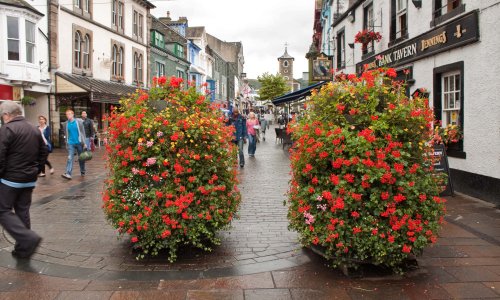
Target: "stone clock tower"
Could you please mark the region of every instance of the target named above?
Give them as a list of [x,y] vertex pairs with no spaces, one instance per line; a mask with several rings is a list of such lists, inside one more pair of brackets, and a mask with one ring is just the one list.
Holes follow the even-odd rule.
[[285,50],[284,54],[280,57],[278,58],[279,66],[279,74],[283,76],[293,90],[293,81],[294,83],[293,74],[293,64],[294,58],[288,54],[287,49],[287,44],[285,44]]

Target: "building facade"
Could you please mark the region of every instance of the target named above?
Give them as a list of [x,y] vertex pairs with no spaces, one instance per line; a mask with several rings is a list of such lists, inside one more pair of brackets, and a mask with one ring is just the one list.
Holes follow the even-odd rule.
[[28,2],[21,0],[0,0],[0,101],[18,101],[23,104],[26,119],[34,124],[38,124],[38,115],[49,116],[49,104],[48,95],[50,91],[51,82],[48,70],[48,36],[46,10],[46,5],[44,1],[38,0]]
[[205,91],[204,85],[207,79],[207,71],[208,61],[206,53],[205,48],[207,44],[207,38],[206,34],[205,27],[188,27],[186,30],[186,37],[188,40],[188,59],[191,64],[190,66],[189,77],[190,82],[194,84],[199,91]]
[[[361,73],[365,68],[392,67],[396,69],[399,79],[407,80],[409,96],[417,91],[426,93],[429,97],[429,105],[434,108],[436,118],[444,125],[451,124],[459,125],[464,133],[464,139],[457,143],[449,146],[447,151],[451,170],[451,178],[456,191],[497,203],[500,203],[500,109],[496,89],[498,82],[494,74],[500,73],[500,60],[491,58],[493,53],[498,53],[500,42],[498,35],[500,8],[498,1],[446,0],[420,1],[398,0],[372,1],[368,0],[350,1],[348,8],[330,24],[334,35],[330,42],[334,45],[334,64],[337,72],[350,73]],[[364,47],[354,42],[355,35],[362,30],[375,31],[381,33],[382,39],[378,42],[372,42]],[[332,7],[337,3],[333,0]]]
[[150,9],[155,7],[150,2],[143,0],[124,1],[120,0],[113,0],[109,2],[95,2],[91,0],[78,0],[63,3],[54,0],[49,2],[50,69],[54,83],[51,98],[51,117],[53,124],[54,132],[58,132],[61,122],[65,121],[65,109],[73,109],[78,116],[84,109],[98,123],[100,128],[107,125],[101,121],[104,114],[109,111],[111,105],[118,103],[119,99],[134,91],[138,88],[148,88],[148,71],[150,52],[149,45],[151,20]]
[[[185,45],[187,44],[187,40],[181,36],[174,30],[156,18],[152,17],[151,37],[150,80],[154,77],[166,76],[170,77],[173,76],[183,78],[185,82],[188,80],[188,75],[190,63],[186,59],[186,54]],[[174,41],[166,39],[170,37],[174,35],[178,35],[178,38]]]

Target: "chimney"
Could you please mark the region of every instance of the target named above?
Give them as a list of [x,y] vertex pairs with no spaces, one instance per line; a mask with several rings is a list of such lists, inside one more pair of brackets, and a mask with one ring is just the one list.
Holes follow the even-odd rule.
[[170,12],[171,11],[167,11],[167,14],[166,21],[171,21]]

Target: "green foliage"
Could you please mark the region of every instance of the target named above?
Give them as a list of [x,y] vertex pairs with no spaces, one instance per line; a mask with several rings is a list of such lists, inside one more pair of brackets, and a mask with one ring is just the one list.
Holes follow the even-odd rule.
[[313,92],[305,116],[298,121],[292,122],[289,127],[295,142],[291,151],[292,177],[289,193],[289,212],[290,228],[298,232],[302,243],[307,246],[314,245],[324,248],[325,254],[334,266],[343,265],[352,266],[361,260],[391,267],[396,271],[401,271],[400,265],[411,254],[419,254],[427,244],[435,242],[444,213],[444,200],[438,197],[445,181],[444,175],[433,172],[433,163],[430,157],[431,147],[433,112],[427,105],[428,99],[408,99],[400,83],[391,81],[396,71],[391,69],[366,72],[359,78],[354,75],[338,77],[339,81],[324,85],[319,92]]
[[220,243],[215,232],[228,226],[237,210],[240,200],[240,195],[236,185],[236,148],[232,142],[233,128],[225,125],[223,116],[218,108],[211,106],[204,96],[196,92],[194,86],[183,90],[181,78],[154,78],[154,85],[147,93],[142,91],[120,102],[121,106],[115,109],[109,118],[110,124],[109,130],[110,138],[107,146],[109,177],[107,181],[103,198],[103,207],[108,219],[121,235],[129,235],[136,248],[140,250],[139,258],[149,255],[156,256],[161,249],[169,250],[169,261],[175,261],[177,250],[181,245],[190,245],[206,250],[210,250],[210,245]]
[[259,90],[259,96],[260,100],[271,100],[277,97],[281,96],[290,91],[290,87],[284,77],[278,74],[274,75],[270,74],[267,72],[258,77],[258,81],[260,82],[261,86]]

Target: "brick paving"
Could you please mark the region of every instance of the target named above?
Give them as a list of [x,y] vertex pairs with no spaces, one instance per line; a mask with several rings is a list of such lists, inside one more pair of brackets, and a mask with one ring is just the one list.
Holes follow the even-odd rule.
[[[66,181],[60,177],[65,165],[66,151],[58,150],[50,156],[57,172],[39,180],[31,210],[33,228],[45,238],[41,247],[30,262],[16,261],[11,257],[12,241],[5,233],[0,236],[0,299],[456,299],[461,298],[500,299],[500,210],[487,203],[459,195],[448,199],[448,214],[437,244],[426,249],[418,260],[419,268],[402,277],[373,271],[358,279],[347,278],[340,271],[328,268],[324,260],[307,250],[302,250],[296,239],[296,234],[287,230],[286,209],[283,205],[289,178],[288,155],[274,141],[274,131],[269,131],[267,142],[259,143],[255,158],[246,157],[247,163],[240,173],[240,187],[243,197],[239,218],[230,229],[220,233],[223,244],[210,253],[187,249],[182,252],[177,263],[169,264],[164,257],[137,261],[128,240],[118,240],[115,231],[108,225],[100,208],[100,194],[105,173],[102,149],[96,152],[95,157],[89,164],[86,178],[75,175],[72,181]],[[77,165],[74,174],[79,174]]]

